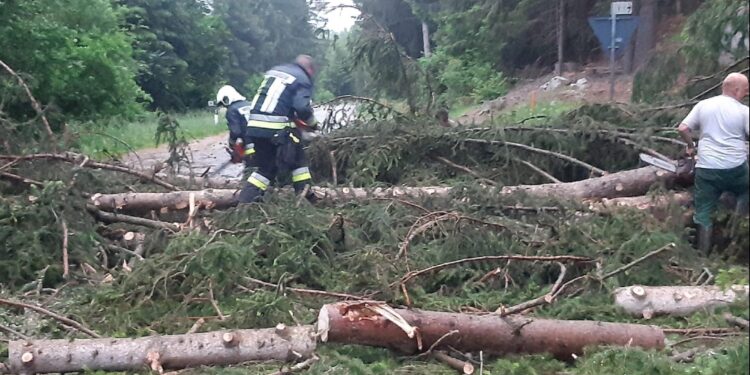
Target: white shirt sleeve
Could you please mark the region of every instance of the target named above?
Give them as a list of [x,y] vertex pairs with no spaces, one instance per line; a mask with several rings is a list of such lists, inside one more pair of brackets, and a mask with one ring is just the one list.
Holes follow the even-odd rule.
[[699,122],[700,114],[700,110],[702,102],[698,102],[700,103],[696,104],[686,117],[683,119],[682,123],[686,124],[691,131],[696,131],[700,129],[700,120]]

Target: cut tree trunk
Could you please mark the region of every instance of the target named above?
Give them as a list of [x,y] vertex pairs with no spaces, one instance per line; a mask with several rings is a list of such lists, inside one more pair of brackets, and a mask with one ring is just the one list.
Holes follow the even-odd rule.
[[324,305],[318,318],[318,331],[322,341],[383,347],[410,354],[426,350],[439,341],[434,349],[451,347],[462,352],[482,352],[497,355],[511,353],[549,353],[560,359],[572,360],[574,354],[581,355],[586,346],[601,345],[636,346],[646,348],[664,348],[664,334],[659,327],[633,324],[608,323],[593,321],[570,321],[509,317],[501,317],[497,315],[474,315],[401,309],[392,309],[377,303],[342,303]]
[[[499,195],[507,195],[521,193],[537,196],[565,199],[610,198],[644,195],[654,185],[663,184],[668,187],[673,186],[679,175],[660,170],[654,167],[647,167],[610,174],[605,176],[575,182],[534,185],[507,186],[499,190]],[[97,194],[90,199],[96,208],[107,211],[142,212],[165,210],[171,211],[188,209],[190,194],[195,194],[196,205],[200,208],[217,209],[227,208],[237,204],[238,190],[216,189],[211,190],[156,193]],[[324,188],[314,187],[313,190],[320,199],[333,201],[364,200],[374,198],[420,197],[425,196],[445,198],[449,197],[452,191],[452,187],[400,187],[371,189],[357,188]]]
[[654,287],[642,286],[632,286],[619,288],[614,291],[615,304],[631,315],[649,319],[654,316],[662,315],[685,316],[702,311],[712,311],[718,307],[726,306],[740,299],[748,298],[748,285],[735,285],[725,291],[716,286],[658,286]]
[[[196,207],[203,209],[219,209],[226,208],[236,205],[239,191],[226,189],[211,189],[199,191],[185,191],[165,193],[134,193],[112,194],[96,194],[91,199],[93,205],[100,210],[129,212],[168,211],[184,210],[188,208],[190,194],[195,194]],[[326,188],[312,187],[313,192],[322,200],[340,201],[363,200],[377,198],[417,197],[421,196],[448,197],[451,191],[451,187],[402,187],[369,189],[359,188]]]
[[663,184],[667,187],[672,187],[677,179],[678,175],[651,166],[642,168],[614,173],[599,177],[573,182],[536,185],[529,185],[509,186],[502,188],[501,193],[506,194],[521,192],[536,196],[546,196],[565,199],[609,198],[628,197],[644,195],[653,185]]
[[292,327],[279,327],[272,329],[225,331],[167,336],[156,336],[132,339],[48,340],[31,340],[11,341],[8,348],[9,358],[9,370],[13,373],[21,374],[73,372],[88,370],[121,371],[136,371],[150,367],[157,371],[165,369],[177,369],[207,365],[227,365],[253,361],[291,361],[311,356],[316,347],[316,340],[312,326]]

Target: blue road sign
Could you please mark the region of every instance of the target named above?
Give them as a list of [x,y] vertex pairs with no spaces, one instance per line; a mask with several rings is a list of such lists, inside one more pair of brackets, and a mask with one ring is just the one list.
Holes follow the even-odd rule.
[[[624,50],[637,27],[639,20],[639,16],[616,16],[616,23],[615,48],[615,53],[617,57],[621,56]],[[611,44],[611,24],[612,20],[611,17],[589,17],[588,20],[590,26],[593,30],[601,45],[603,51],[608,56]]]

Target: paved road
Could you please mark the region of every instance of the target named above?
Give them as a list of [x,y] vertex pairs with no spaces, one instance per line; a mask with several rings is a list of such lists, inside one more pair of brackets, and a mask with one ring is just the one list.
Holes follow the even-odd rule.
[[[189,169],[187,164],[183,165],[178,172],[179,175],[188,176],[192,173],[193,175],[198,176],[202,174],[210,167],[212,171],[218,169],[221,164],[228,160],[229,156],[224,148],[227,143],[227,132],[222,134],[194,141],[189,143],[190,155],[191,161]],[[134,168],[142,168],[148,170],[153,170],[154,165],[158,165],[169,158],[169,153],[167,145],[163,145],[155,148],[144,149],[137,152],[137,156],[131,153],[125,160],[128,165]],[[224,169],[217,177],[223,177],[229,179],[239,179],[242,173],[243,168],[242,164],[233,164]],[[328,112],[326,108],[316,108],[315,114],[319,121],[324,121]],[[225,126],[221,122],[218,126]]]

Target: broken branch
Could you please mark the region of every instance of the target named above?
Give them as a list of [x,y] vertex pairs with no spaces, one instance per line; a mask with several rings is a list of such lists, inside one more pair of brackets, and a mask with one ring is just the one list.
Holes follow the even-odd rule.
[[558,158],[583,167],[599,175],[605,175],[609,173],[596,167],[567,155],[522,144],[511,142],[495,140],[471,139],[465,139],[464,142],[507,146],[521,149]]
[[42,120],[45,130],[50,141],[54,140],[55,138],[51,128],[50,124],[43,111],[41,106],[37,100],[36,100],[27,84],[25,82],[13,69],[0,59],[0,65],[10,74],[16,78],[20,86],[24,89],[26,94],[30,100],[33,108]]
[[446,353],[442,351],[436,351],[431,354],[435,359],[443,363],[456,370],[460,373],[469,375],[473,374],[475,370],[474,366],[470,362],[461,360],[450,356]]
[[465,166],[460,165],[455,163],[448,159],[440,156],[433,156],[434,159],[452,168],[459,170],[468,174],[474,177],[480,181],[486,184],[491,186],[495,186],[496,184],[495,182],[482,176],[476,172]]
[[406,283],[413,279],[422,275],[459,265],[471,263],[514,260],[520,261],[541,262],[570,262],[575,263],[584,262],[592,262],[593,258],[577,256],[536,256],[514,255],[503,255],[501,256],[486,256],[461,259],[436,265],[417,271],[407,273],[398,281],[391,284],[391,287]]
[[[88,168],[109,170],[129,174],[135,176],[143,180],[152,182],[169,190],[176,191],[181,189],[158,178],[126,167],[92,161],[88,161],[83,166]],[[63,154],[42,154],[20,155],[0,155],[0,160],[9,160],[18,159],[19,161],[40,160],[55,160],[80,165],[87,157],[77,154],[69,153]]]
[[560,290],[564,279],[566,275],[567,269],[563,263],[558,263],[560,267],[560,273],[556,281],[548,293],[535,299],[518,304],[507,309],[501,306],[496,312],[502,317],[522,312],[535,307],[552,303]]
[[[296,293],[301,294],[305,294],[330,297],[343,299],[358,300],[364,300],[364,297],[347,294],[343,293],[331,292],[299,288],[290,287],[286,287],[283,289]],[[255,284],[274,289],[278,288],[278,285],[266,282],[256,279],[249,277],[244,277],[244,279]]]
[[515,161],[519,163],[523,164],[539,174],[548,180],[553,183],[561,183],[563,182],[559,180],[547,172],[535,165],[527,161],[519,159],[520,158],[514,158]]
[[65,220],[61,216],[61,223],[63,239],[62,246],[63,271],[63,278],[67,280],[69,276],[69,270],[68,247],[68,228]]
[[87,210],[99,220],[108,223],[123,223],[141,226],[159,230],[165,230],[176,233],[180,231],[181,229],[179,225],[153,220],[121,214],[105,212],[96,208],[94,205],[88,204],[86,206]]
[[731,325],[741,328],[747,331],[750,327],[750,321],[749,323],[746,319],[739,317],[737,317],[728,312],[723,314],[724,319]]
[[21,302],[7,300],[5,299],[0,299],[0,304],[13,307],[20,308],[26,308],[48,316],[66,325],[76,329],[92,337],[97,338],[102,337],[98,335],[98,334],[82,325],[82,324],[60,315],[56,313],[41,307]]
[[287,368],[282,367],[280,370],[268,375],[286,375],[291,374],[302,371],[310,367],[320,359],[314,353],[311,358]]
[[601,281],[605,280],[625,271],[642,262],[648,259],[665,251],[670,250],[676,247],[676,243],[670,243],[643,256],[619,268],[604,275],[601,279]]
[[4,178],[10,180],[18,181],[29,185],[33,185],[39,187],[44,187],[44,184],[41,182],[11,173],[5,172],[0,171],[0,178]]
[[[27,340],[30,338],[29,337],[9,327],[3,326],[5,325],[0,325],[0,331],[16,336],[21,339]],[[2,373],[1,371],[0,374]]]

